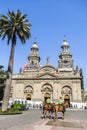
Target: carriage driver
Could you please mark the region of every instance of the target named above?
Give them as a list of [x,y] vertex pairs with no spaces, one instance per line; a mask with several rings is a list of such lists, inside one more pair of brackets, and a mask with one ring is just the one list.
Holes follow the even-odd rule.
[[63,108],[65,112],[65,107],[63,103],[65,102],[63,100],[61,96],[58,100],[58,104],[60,104]]

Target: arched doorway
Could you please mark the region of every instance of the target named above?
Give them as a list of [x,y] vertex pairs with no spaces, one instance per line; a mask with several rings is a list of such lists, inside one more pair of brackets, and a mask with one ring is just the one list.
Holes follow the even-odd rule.
[[31,100],[32,97],[31,97],[33,93],[33,87],[29,85],[25,87],[24,90],[24,95],[26,99],[27,100]]
[[64,98],[64,102],[67,102],[69,105],[70,108],[70,96],[69,95],[65,95]]
[[46,99],[49,98],[50,98],[50,94],[49,93],[45,93],[44,96],[44,100],[46,103]]
[[52,100],[53,92],[53,88],[51,84],[47,83],[46,83],[41,87],[41,91],[43,95],[44,101],[45,102],[47,98],[51,98]]
[[26,95],[26,100],[31,100],[31,95],[29,94]]

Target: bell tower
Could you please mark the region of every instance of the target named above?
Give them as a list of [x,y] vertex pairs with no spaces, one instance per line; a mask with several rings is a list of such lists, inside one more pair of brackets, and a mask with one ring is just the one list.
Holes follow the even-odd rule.
[[69,51],[69,45],[65,37],[64,38],[62,45],[61,44],[62,51],[59,56],[58,67],[58,71],[72,71],[73,69],[73,61],[72,56]]
[[34,42],[31,49],[31,53],[28,57],[28,62],[27,69],[30,70],[30,69],[33,70],[39,69],[40,64],[39,66],[40,61],[40,57],[38,53],[39,49],[36,41],[34,41]]

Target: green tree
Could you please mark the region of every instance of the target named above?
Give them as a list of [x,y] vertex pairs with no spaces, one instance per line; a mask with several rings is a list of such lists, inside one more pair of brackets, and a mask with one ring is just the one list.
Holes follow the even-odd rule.
[[0,65],[0,101],[3,100],[4,91],[6,78],[6,76],[7,78],[6,73],[3,69],[4,67]]
[[27,19],[26,20],[27,15],[25,14],[23,14],[19,11],[21,10],[17,10],[14,14],[14,11],[11,11],[9,9],[7,15],[1,15],[0,18],[0,36],[2,39],[3,41],[6,37],[7,39],[7,44],[10,44],[11,42],[11,48],[9,60],[8,65],[7,73],[7,77],[5,89],[4,94],[2,107],[2,111],[7,111],[7,109],[9,101],[9,97],[11,88],[12,76],[13,70],[14,54],[15,47],[17,39],[18,38],[20,39],[21,43],[25,44],[23,43],[25,43],[27,39],[29,39],[31,35],[30,33],[30,29],[31,25]]

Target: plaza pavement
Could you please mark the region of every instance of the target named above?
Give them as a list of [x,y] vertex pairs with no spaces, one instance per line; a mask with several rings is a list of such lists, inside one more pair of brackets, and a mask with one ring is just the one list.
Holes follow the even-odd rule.
[[[87,121],[72,120],[69,121],[71,122],[75,122],[80,124],[81,126],[81,128],[75,128],[74,126],[74,129],[72,125],[72,127],[64,127],[52,125],[48,125],[45,123],[49,122],[49,119],[43,119],[42,121],[42,119],[38,121],[33,124],[30,124],[18,126],[12,127],[8,129],[5,130],[87,130]],[[61,119],[61,122],[65,123],[63,122],[68,120],[66,120],[62,121]]]
[[[70,127],[66,127],[51,125],[47,125],[46,123],[50,120],[47,119],[43,119],[45,120],[41,120],[33,124],[27,125],[25,129],[24,127],[24,130],[87,130],[87,121],[71,120],[70,121],[70,122],[74,123],[73,122],[80,124],[81,128],[80,127],[78,128],[79,127],[76,128],[72,126]],[[62,121],[61,119],[61,122],[64,123],[64,121],[68,121],[69,120],[67,120]]]
[[[49,119],[42,119],[37,122],[33,124],[28,125],[23,129],[26,130],[87,130],[87,120],[81,120],[73,119],[75,120],[69,119],[65,119],[63,120],[59,119],[55,122],[59,122],[58,121],[62,123],[59,123],[63,125],[59,126],[61,125],[54,125],[56,124],[52,119],[51,122],[53,122],[53,124],[52,125],[48,125],[47,123],[51,121]],[[66,122],[72,125],[69,126],[64,126],[65,121]],[[77,124],[78,124],[77,126],[76,124]],[[75,124],[76,126],[75,128]]]
[[[27,124],[16,125],[13,127],[5,129],[3,130],[87,130],[87,120],[84,119],[80,120],[76,119],[72,119],[72,116],[70,119],[68,118],[63,119],[65,120],[59,119],[58,118],[56,122],[61,122],[59,123],[63,125],[55,125],[55,122],[51,119],[39,119],[39,121],[37,121],[34,123],[29,124],[27,121]],[[52,122],[54,123],[51,125],[46,124],[51,121]],[[65,127],[64,125],[67,121],[68,123],[66,124],[72,124],[69,126],[66,125]],[[75,124],[78,124],[76,128],[75,125]],[[1,128],[0,130],[2,130]]]

